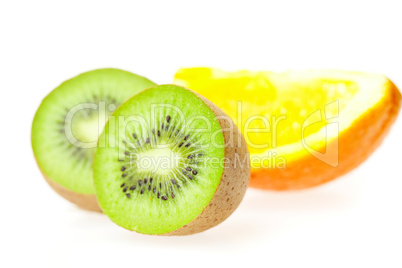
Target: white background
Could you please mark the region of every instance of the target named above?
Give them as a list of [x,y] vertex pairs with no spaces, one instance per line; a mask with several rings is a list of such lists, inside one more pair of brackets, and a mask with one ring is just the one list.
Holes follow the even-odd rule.
[[82,72],[103,67],[115,67],[141,74],[158,83],[169,83],[178,67],[210,66],[228,69],[276,70],[318,68],[333,68],[384,73],[402,88],[402,18],[400,1],[264,1],[258,2],[178,1],[63,1],[4,1],[0,1],[0,95],[1,105],[0,242],[0,267],[215,267],[402,267],[402,221],[401,217],[402,193],[401,167],[402,123],[400,118],[379,150],[363,165],[351,173],[331,183],[306,191],[282,193],[249,190],[237,211],[224,223],[204,233],[186,237],[152,237],[129,232],[115,225],[103,215],[80,210],[57,195],[47,186],[34,162],[30,142],[30,129],[34,114],[42,98],[63,81]]

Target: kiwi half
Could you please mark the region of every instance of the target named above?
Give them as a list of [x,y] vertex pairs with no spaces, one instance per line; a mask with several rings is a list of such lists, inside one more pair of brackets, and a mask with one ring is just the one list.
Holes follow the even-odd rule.
[[81,74],[63,83],[55,89],[43,100],[34,117],[32,128],[32,145],[35,157],[41,171],[49,184],[55,191],[68,200],[86,209],[100,211],[95,194],[92,177],[92,167],[93,155],[96,150],[98,137],[108,118],[116,108],[128,98],[144,89],[155,85],[154,83],[143,77],[124,71],[116,69],[99,69]]
[[245,140],[230,118],[211,102],[194,92],[179,86],[171,85],[162,85],[145,90],[127,101],[116,110],[101,134],[94,162],[94,180],[97,198],[104,213],[115,223],[127,229],[141,233],[159,235],[188,235],[206,230],[225,220],[239,205],[247,189],[250,173],[249,155]]

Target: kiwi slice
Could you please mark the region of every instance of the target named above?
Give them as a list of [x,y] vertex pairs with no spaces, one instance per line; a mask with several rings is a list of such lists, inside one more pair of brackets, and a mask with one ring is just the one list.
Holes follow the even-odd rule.
[[55,89],[43,100],[34,117],[32,128],[32,146],[36,160],[46,180],[55,191],[68,200],[86,209],[98,211],[100,210],[96,200],[92,177],[92,167],[93,155],[96,150],[97,140],[108,118],[117,107],[131,96],[155,84],[147,79],[128,72],[116,69],[100,69],[81,74],[63,83]]
[[243,198],[249,181],[250,169],[248,150],[243,137],[230,118],[211,102],[194,92],[179,86],[171,85],[163,85],[150,88],[134,96],[117,109],[101,134],[94,162],[94,180],[97,198],[104,213],[115,223],[126,229],[146,234],[184,235],[200,232],[215,226],[227,218],[237,207]]

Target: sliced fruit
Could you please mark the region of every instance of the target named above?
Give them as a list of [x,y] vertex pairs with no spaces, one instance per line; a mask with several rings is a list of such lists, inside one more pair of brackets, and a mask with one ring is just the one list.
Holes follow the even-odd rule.
[[226,219],[238,206],[244,195],[248,185],[250,173],[249,160],[246,143],[238,130],[229,117],[209,101],[194,92],[178,86],[170,85],[163,85],[148,89],[138,94],[119,107],[108,122],[100,137],[94,163],[94,179],[97,198],[104,213],[115,223],[127,229],[146,234],[184,235],[200,232],[212,227]]
[[285,190],[307,188],[325,183],[346,173],[359,165],[377,148],[388,132],[400,109],[401,101],[401,94],[393,83],[382,75],[355,72],[337,71],[291,71],[282,73],[241,71],[237,72],[225,72],[217,69],[203,68],[179,69],[175,76],[175,83],[192,89],[209,99],[233,118],[245,137],[251,156],[251,174],[250,186],[264,189]]
[[42,102],[36,113],[32,127],[32,145],[35,157],[40,169],[47,181],[53,189],[66,199],[86,209],[100,211],[96,200],[92,177],[92,163],[93,155],[96,149],[97,140],[108,117],[121,103],[133,95],[155,84],[147,79],[128,72],[116,69],[100,69],[81,74],[63,83],[51,92]]

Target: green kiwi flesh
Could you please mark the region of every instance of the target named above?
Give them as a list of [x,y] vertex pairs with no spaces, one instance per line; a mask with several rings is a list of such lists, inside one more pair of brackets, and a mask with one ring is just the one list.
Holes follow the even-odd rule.
[[68,198],[75,193],[79,195],[94,195],[93,174],[92,169],[93,155],[96,150],[97,140],[108,118],[117,107],[131,96],[147,88],[156,85],[145,78],[126,71],[115,69],[98,69],[81,74],[63,83],[44,98],[34,117],[32,128],[32,145],[34,154],[40,169],[52,188],[71,201],[86,208],[86,205],[74,200],[86,200],[76,196]]
[[[233,201],[229,201],[230,194],[217,190],[223,187],[229,188],[229,182],[222,183],[226,168],[224,161],[227,150],[221,124],[209,103],[195,92],[175,85],[161,85],[146,90],[129,99],[116,110],[101,134],[94,162],[94,180],[97,198],[104,213],[115,223],[127,229],[146,234],[164,234],[173,233],[197,219],[211,203],[217,192],[221,195],[220,200],[230,203],[227,207],[215,204],[216,212],[203,222],[201,228],[196,227],[187,232],[180,232],[176,234],[189,234],[205,230],[224,220],[239,204],[246,190],[249,177],[249,165],[236,174],[232,190],[237,186],[238,193],[234,194]],[[248,151],[244,141],[243,154]],[[218,216],[221,211],[224,216]],[[219,208],[227,210],[222,212]]]

